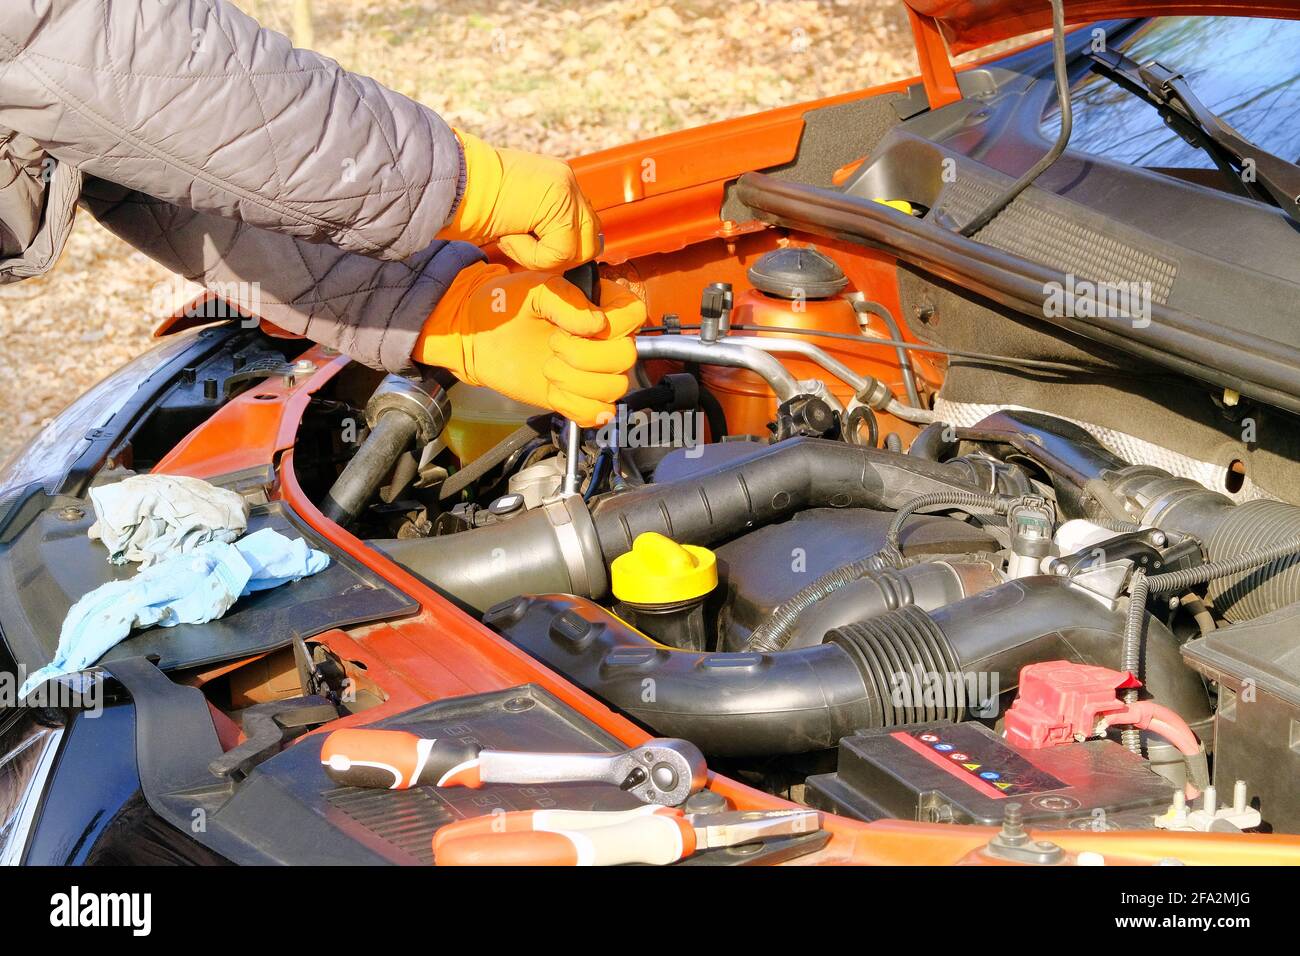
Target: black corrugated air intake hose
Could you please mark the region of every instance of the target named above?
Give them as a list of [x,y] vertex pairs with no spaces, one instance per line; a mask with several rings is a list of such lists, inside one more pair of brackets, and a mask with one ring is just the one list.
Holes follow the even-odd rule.
[[789,642],[798,618],[813,606],[847,585],[895,566],[894,562],[882,554],[876,554],[829,571],[798,591],[775,608],[767,619],[755,628],[745,646],[746,651],[771,652],[783,650]]
[[1117,495],[1139,504],[1141,524],[1196,537],[1201,543],[1207,563],[1184,570],[1151,576],[1148,581],[1152,593],[1181,594],[1203,585],[1216,614],[1232,622],[1247,621],[1300,601],[1300,506],[1273,500],[1252,500],[1240,504],[1193,481],[1172,476],[1154,467],[1134,466],[1123,470],[1108,482]]
[[758,448],[753,454],[679,480],[640,486],[600,500],[589,509],[573,497],[466,532],[431,539],[373,540],[370,544],[468,605],[482,609],[520,593],[559,591],[598,597],[605,590],[607,563],[629,550],[638,534],[654,531],[681,543],[707,546],[817,507],[895,510],[921,496],[937,492],[973,492],[976,476],[969,463],[942,463],[820,439],[797,438]]
[[[521,596],[490,609],[484,619],[514,644],[660,735],[688,738],[715,756],[761,756],[810,752],[835,746],[841,737],[863,728],[884,728],[922,721],[958,721],[972,711],[993,716],[1016,686],[1021,667],[1036,661],[1062,659],[1118,668],[1126,617],[1058,578],[1038,577],[1013,581],[934,611],[908,606],[827,632],[825,643],[773,653],[683,651],[660,645],[588,600],[567,595]],[[1209,720],[1209,701],[1199,677],[1182,663],[1174,638],[1158,619],[1150,620],[1143,682],[1152,695],[1196,727]]]

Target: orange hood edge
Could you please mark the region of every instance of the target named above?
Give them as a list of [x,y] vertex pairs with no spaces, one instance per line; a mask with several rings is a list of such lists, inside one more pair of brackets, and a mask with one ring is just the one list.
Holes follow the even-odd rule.
[[[907,0],[906,5],[915,16],[934,25],[954,56],[998,42],[1051,28],[1051,9],[1047,0]],[[1214,2],[1195,0],[1165,0],[1161,2],[1144,2],[1140,0],[1065,0],[1065,15],[1067,26],[1103,20],[1175,15],[1230,16],[1283,19],[1300,19],[1300,0],[1270,0],[1266,3],[1255,0],[1221,0]]]

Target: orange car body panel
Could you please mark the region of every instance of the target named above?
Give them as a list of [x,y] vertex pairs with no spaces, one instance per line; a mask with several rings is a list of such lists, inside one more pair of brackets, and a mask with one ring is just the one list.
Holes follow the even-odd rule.
[[909,5],[907,10],[913,33],[919,66],[930,106],[936,109],[961,99],[956,76],[938,24],[933,18],[919,14]]
[[[524,653],[365,543],[325,518],[301,490],[294,472],[293,451],[297,427],[311,397],[350,361],[316,345],[300,356],[316,365],[316,373],[290,381],[271,378],[232,400],[178,444],[156,467],[159,472],[207,477],[273,465],[278,479],[273,494],[324,538],[418,602],[420,611],[407,618],[329,632],[316,636],[344,659],[363,662],[368,676],[389,695],[380,706],[330,725],[330,729],[372,723],[433,700],[494,691],[527,683],[539,685],[628,745],[648,739],[646,732]],[[812,237],[788,237],[757,223],[728,223],[718,219],[726,183],[743,173],[791,161],[797,150],[805,112],[816,107],[906,89],[909,81],[680,132],[573,160],[580,182],[600,212],[606,237],[605,271],[622,278],[650,301],[653,314],[691,309],[705,281],[728,280],[745,289],[744,270],[755,257],[785,241],[808,242]],[[828,815],[824,824],[833,836],[826,848],[794,864],[993,864],[980,853],[992,829],[901,821],[860,822]],[[1045,835],[1073,854],[1087,850],[1103,853],[1109,862],[1149,864],[1170,856],[1188,863],[1300,863],[1300,836],[1053,831]],[[816,245],[836,256],[852,284],[898,313],[895,260],[880,252],[818,238]],[[930,101],[954,95],[955,81],[933,19],[915,15]],[[709,786],[743,809],[790,806],[783,800],[712,772]],[[892,349],[851,355],[864,370],[893,381]],[[924,382],[939,383],[943,364],[918,355],[916,370]],[[156,334],[176,331],[192,322],[184,310],[164,322]],[[948,6],[918,2],[917,9],[938,13]]]
[[[910,10],[924,18],[933,20],[951,52],[959,54],[1049,28],[1051,24],[1051,6],[1044,0],[906,0]],[[1300,19],[1300,3],[1287,1],[1227,0],[1208,2],[1201,0],[1162,0],[1156,3],[1137,0],[1065,0],[1066,25],[1094,22],[1098,20],[1161,16],[1229,16],[1283,19]]]

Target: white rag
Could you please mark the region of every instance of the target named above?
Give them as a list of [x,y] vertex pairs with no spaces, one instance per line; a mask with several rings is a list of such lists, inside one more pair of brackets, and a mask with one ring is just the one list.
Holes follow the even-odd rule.
[[109,559],[114,565],[136,560],[145,568],[162,558],[190,551],[209,542],[233,543],[247,528],[248,504],[241,495],[197,478],[157,474],[131,476],[116,483],[92,487],[89,493],[97,519],[88,532],[90,539],[101,539],[109,551]]

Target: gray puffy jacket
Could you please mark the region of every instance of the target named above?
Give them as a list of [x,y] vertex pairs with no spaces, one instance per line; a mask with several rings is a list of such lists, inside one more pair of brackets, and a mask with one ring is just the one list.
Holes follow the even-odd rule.
[[226,0],[0,0],[0,283],[42,274],[52,267],[66,242],[78,202],[127,242],[185,277],[219,290],[254,284],[259,315],[390,372],[406,370],[419,328],[457,271],[483,257],[474,246],[433,240],[453,212],[464,186],[464,159],[454,134],[433,111],[259,26]]

